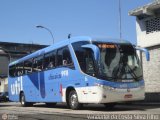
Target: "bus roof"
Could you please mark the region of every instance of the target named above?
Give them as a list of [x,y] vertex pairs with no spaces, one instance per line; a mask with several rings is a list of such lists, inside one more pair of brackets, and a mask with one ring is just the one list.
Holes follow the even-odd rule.
[[72,43],[80,41],[90,41],[88,42],[92,43],[92,41],[102,42],[117,43],[130,43],[129,41],[117,39],[99,38],[93,38],[86,36],[82,36],[78,37],[72,37],[69,39],[61,40],[61,41],[47,47],[39,50],[26,56],[23,56],[25,57],[19,59],[15,61],[10,63],[9,66],[22,62],[26,60],[37,56],[40,55],[47,53],[54,50],[55,49],[57,49],[67,45],[71,43]]

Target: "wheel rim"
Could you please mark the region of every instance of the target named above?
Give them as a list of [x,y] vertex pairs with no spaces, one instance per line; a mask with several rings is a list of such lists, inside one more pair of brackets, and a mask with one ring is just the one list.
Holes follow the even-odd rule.
[[22,96],[21,99],[21,104],[24,105],[24,96]]
[[77,95],[76,94],[72,94],[71,99],[71,106],[75,106],[77,102]]

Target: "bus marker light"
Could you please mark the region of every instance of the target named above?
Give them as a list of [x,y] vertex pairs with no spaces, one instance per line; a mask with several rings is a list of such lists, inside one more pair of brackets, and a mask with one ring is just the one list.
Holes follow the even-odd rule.
[[63,88],[61,83],[60,85],[60,93],[62,97],[63,95],[63,91],[62,90]]

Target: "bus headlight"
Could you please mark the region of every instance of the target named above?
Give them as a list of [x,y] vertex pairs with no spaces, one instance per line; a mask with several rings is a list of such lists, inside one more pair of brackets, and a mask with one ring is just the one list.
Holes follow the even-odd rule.
[[95,86],[101,87],[102,88],[106,90],[115,91],[116,88],[104,85],[96,83],[95,82]]

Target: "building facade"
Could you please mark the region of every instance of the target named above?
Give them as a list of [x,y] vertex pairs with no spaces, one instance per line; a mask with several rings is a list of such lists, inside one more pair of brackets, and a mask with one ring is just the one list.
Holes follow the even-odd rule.
[[7,77],[2,77],[4,78],[0,78],[0,93],[3,92],[7,92],[8,90],[8,81]]
[[1,42],[0,43],[0,92],[7,92],[8,90],[8,78],[7,80],[8,72],[8,64],[13,61],[33,52],[37,50],[41,49],[45,47],[47,47],[47,45],[30,44],[17,43]]
[[156,1],[135,9],[129,12],[129,15],[134,16],[136,16],[136,22],[137,40],[137,45],[141,47],[144,47],[148,49],[150,54],[150,60],[148,63],[145,59],[144,53],[142,56],[143,70],[143,72],[145,81],[146,95],[146,101],[156,101],[160,102],[160,0],[156,0]]

